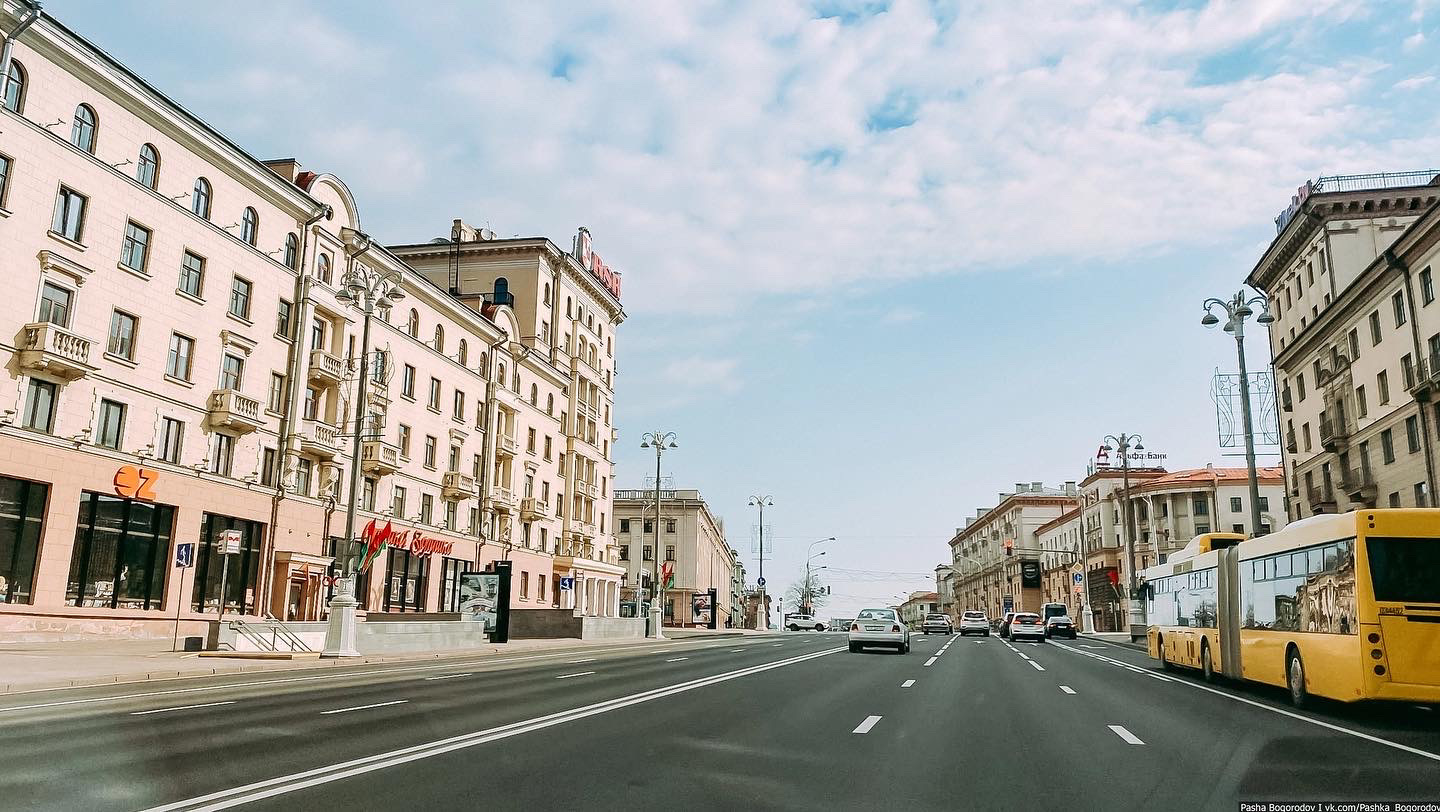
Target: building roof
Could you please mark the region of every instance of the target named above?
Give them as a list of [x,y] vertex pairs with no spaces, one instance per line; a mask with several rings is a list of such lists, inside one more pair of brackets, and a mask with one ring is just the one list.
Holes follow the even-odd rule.
[[1059,516],[1044,524],[1037,528],[1035,532],[1037,536],[1059,525],[1076,518],[1081,514],[1081,506],[1077,506],[1063,513]]
[[[1248,468],[1222,468],[1208,467],[1171,472],[1159,477],[1148,479],[1137,485],[1132,485],[1131,492],[1146,492],[1159,490],[1191,488],[1206,486],[1213,484],[1242,484],[1248,482]],[[1256,470],[1258,481],[1262,484],[1284,485],[1283,470],[1278,467],[1263,467]]]

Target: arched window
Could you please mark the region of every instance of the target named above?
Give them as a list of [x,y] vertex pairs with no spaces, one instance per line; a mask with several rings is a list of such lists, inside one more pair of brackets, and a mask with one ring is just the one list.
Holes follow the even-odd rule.
[[73,145],[91,154],[95,153],[95,140],[97,125],[97,119],[94,111],[88,104],[81,104],[75,109],[70,140]]
[[547,394],[547,414],[554,415],[554,397],[553,393],[551,394]]
[[318,256],[316,274],[319,279],[327,285],[332,284],[332,265],[330,255],[322,253]]
[[503,386],[506,379],[506,367],[503,361],[498,363],[497,381]]
[[140,149],[136,172],[136,180],[152,190],[156,189],[158,184],[158,174],[160,161],[158,152],[152,144],[146,143]]
[[192,212],[196,215],[209,220],[211,212],[211,184],[203,177],[198,177],[195,182],[192,193]]
[[407,333],[413,338],[418,338],[419,330],[419,316],[417,310],[412,308],[409,312],[407,323]]
[[435,326],[433,343],[435,351],[444,354],[444,333],[443,326],[439,324]]
[[520,391],[520,377],[517,368],[513,373],[511,389],[517,393]]
[[244,241],[253,246],[256,245],[258,237],[258,214],[253,207],[247,207],[242,214],[241,237]]
[[463,366],[467,364],[468,354],[467,344],[465,339],[461,338],[458,343],[457,361]]
[[489,370],[487,365],[488,361],[488,354],[482,351],[479,357],[478,370],[482,377],[488,376]]
[[544,284],[543,293],[543,300],[545,305],[548,306],[551,304],[551,288],[548,282]]
[[594,326],[593,313],[587,313],[586,319],[587,327],[593,330]]
[[532,384],[530,388],[530,396],[529,400],[532,407],[538,406],[538,385]]
[[16,60],[12,59],[3,94],[3,103],[4,107],[18,114],[23,113],[27,74],[22,65]]
[[299,239],[297,235],[293,233],[289,233],[286,237],[285,248],[285,265],[292,270],[299,271]]
[[510,304],[508,289],[508,280],[504,277],[500,277],[496,279],[494,286],[494,296],[496,304]]
[[573,318],[573,303],[571,298],[567,296],[566,305],[566,318]]

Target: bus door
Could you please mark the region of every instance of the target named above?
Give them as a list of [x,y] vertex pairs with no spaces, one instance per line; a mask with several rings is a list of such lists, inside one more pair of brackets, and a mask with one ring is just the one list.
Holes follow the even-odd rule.
[[1240,640],[1241,616],[1238,547],[1232,546],[1218,550],[1217,571],[1217,623],[1220,646],[1220,673],[1229,678],[1241,679]]

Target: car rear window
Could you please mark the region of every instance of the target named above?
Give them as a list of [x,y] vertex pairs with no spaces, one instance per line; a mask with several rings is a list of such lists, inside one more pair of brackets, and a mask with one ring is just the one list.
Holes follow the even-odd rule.
[[927,616],[927,620],[936,620],[943,621],[947,620],[947,616],[942,614],[931,614]]
[[1013,619],[1013,621],[1027,622],[1031,622],[1039,620],[1039,616],[1036,614],[1018,614]]

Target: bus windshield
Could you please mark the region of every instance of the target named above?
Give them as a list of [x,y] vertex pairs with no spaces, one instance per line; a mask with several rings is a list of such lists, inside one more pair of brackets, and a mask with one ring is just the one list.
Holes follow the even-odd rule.
[[1377,601],[1424,603],[1440,603],[1440,538],[1371,538],[1366,540],[1374,596]]

